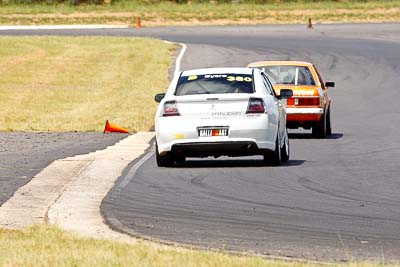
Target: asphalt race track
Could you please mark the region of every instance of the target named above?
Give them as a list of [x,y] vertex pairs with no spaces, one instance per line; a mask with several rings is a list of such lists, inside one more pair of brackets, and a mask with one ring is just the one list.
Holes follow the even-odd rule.
[[263,167],[259,157],[245,158],[194,159],[173,168],[156,168],[153,148],[139,166],[133,164],[103,202],[102,212],[114,228],[141,236],[198,246],[319,260],[373,259],[386,261],[400,258],[400,104],[400,24],[356,25],[316,25],[313,30],[306,30],[304,25],[217,27],[200,27],[124,29],[115,30],[15,31],[4,32],[0,34],[40,34],[149,36],[189,44],[182,65],[182,69],[219,66],[244,66],[251,61],[269,59],[314,61],[326,81],[335,81],[337,86],[329,91],[333,99],[332,112],[333,135],[326,139],[313,139],[307,131],[290,131],[291,160],[281,167]]

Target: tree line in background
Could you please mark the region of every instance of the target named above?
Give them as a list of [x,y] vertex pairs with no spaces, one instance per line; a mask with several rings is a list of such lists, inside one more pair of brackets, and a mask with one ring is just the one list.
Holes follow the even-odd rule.
[[176,3],[180,4],[195,3],[211,3],[215,4],[222,3],[237,3],[260,4],[283,3],[293,3],[322,2],[368,2],[368,0],[0,0],[0,4],[46,4],[50,5],[59,4],[78,5],[89,4],[103,5],[108,4],[112,4],[118,2],[134,2],[140,4],[155,4],[165,2]]

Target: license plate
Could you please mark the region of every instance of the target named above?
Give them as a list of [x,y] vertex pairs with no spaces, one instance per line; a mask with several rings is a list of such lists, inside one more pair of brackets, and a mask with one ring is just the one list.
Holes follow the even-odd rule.
[[228,136],[229,128],[227,127],[220,127],[216,128],[212,127],[214,128],[198,128],[198,133],[199,137],[207,137],[224,136]]

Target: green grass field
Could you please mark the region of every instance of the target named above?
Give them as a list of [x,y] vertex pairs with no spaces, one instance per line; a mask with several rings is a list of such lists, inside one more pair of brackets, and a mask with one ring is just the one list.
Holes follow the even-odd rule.
[[309,1],[277,1],[264,4],[253,4],[248,1],[240,3],[219,3],[213,4],[209,2],[190,2],[186,4],[178,4],[168,1],[164,1],[151,4],[147,4],[143,1],[118,1],[112,4],[100,5],[80,5],[76,6],[64,4],[53,5],[45,4],[15,4],[11,3],[0,5],[0,24],[96,24],[100,23],[109,24],[135,24],[137,18],[141,18],[143,26],[168,25],[196,25],[219,24],[254,24],[277,23],[306,23],[308,18],[312,18],[314,22],[320,23],[339,22],[400,22],[400,0],[384,1],[373,0],[357,1],[344,0],[340,1]]
[[[326,264],[317,264],[301,262],[293,262],[273,260],[267,260],[257,257],[242,257],[229,255],[225,253],[221,253],[184,249],[165,248],[147,243],[138,242],[134,244],[128,244],[112,241],[83,238],[61,230],[53,226],[33,226],[23,230],[10,230],[0,229],[0,266],[116,266],[154,267],[161,266],[188,267],[197,266],[204,267],[208,266],[223,267],[237,267],[241,266],[248,267],[299,267],[326,266]],[[328,266],[356,267],[367,267],[380,266],[380,264],[371,262],[363,263],[342,263],[332,264]]]
[[135,38],[90,37],[0,37],[0,131],[102,131],[107,119],[132,131],[147,131],[152,125],[156,104],[153,99],[154,94],[165,91],[168,84],[168,72],[176,46],[158,40]]

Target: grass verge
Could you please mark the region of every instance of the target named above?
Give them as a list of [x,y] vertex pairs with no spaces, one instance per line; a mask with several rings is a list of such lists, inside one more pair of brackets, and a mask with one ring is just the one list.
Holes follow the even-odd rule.
[[[22,230],[10,230],[0,229],[0,266],[140,266],[144,267],[170,266],[178,267],[205,266],[228,267],[242,266],[251,267],[255,266],[276,267],[296,267],[327,266],[309,263],[267,260],[257,257],[245,257],[233,256],[221,253],[182,249],[166,249],[159,246],[141,243],[128,244],[105,240],[99,240],[80,237],[61,230],[53,226],[38,225]],[[335,266],[362,267],[370,267],[380,265],[375,263],[350,263],[348,264],[331,264]]]
[[173,2],[162,2],[155,4],[147,4],[135,1],[119,1],[113,4],[105,5],[89,5],[73,6],[64,4],[54,5],[33,4],[29,5],[3,4],[0,9],[0,24],[113,24],[135,24],[136,19],[141,17],[143,26],[170,25],[194,25],[217,24],[249,24],[282,23],[305,23],[310,16],[315,23],[342,22],[400,22],[400,0],[384,1],[371,0],[367,1],[345,1],[296,1],[261,4],[237,3],[222,3],[218,4],[200,3],[177,4]]
[[138,38],[91,37],[0,37],[0,131],[102,131],[106,119],[134,131],[148,130],[152,125],[156,103],[152,100],[155,93],[165,91],[168,81],[168,71],[176,46],[157,40]]

